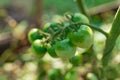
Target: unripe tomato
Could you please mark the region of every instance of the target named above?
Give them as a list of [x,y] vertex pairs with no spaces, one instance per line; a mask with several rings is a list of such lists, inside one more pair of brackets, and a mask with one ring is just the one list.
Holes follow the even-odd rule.
[[77,32],[71,32],[68,36],[71,42],[75,45],[81,48],[89,48],[93,43],[93,32],[89,26],[85,25],[81,25]]
[[36,28],[34,28],[30,30],[28,34],[28,39],[31,43],[37,39],[41,39],[43,37],[40,33],[40,30]]
[[48,47],[47,52],[48,50],[49,55],[54,58],[57,58],[58,57],[55,51],[55,48],[53,44],[52,46]]
[[80,13],[75,13],[72,17],[72,21],[74,22],[78,22],[89,23],[89,19],[84,15]]
[[79,54],[74,56],[69,60],[71,64],[75,66],[79,66],[81,64],[82,60],[82,56],[83,55]]
[[58,29],[58,24],[54,22],[49,22],[51,23],[46,23],[43,28],[43,31],[50,33],[52,32],[50,32],[52,28],[53,31],[57,31],[59,28]]
[[62,58],[70,58],[74,56],[76,51],[76,47],[71,43],[69,39],[64,39],[64,40],[57,42],[55,46],[55,51],[58,56]]
[[38,56],[43,57],[45,54],[47,50],[45,46],[44,45],[41,40],[35,40],[32,44],[32,48],[33,50]]

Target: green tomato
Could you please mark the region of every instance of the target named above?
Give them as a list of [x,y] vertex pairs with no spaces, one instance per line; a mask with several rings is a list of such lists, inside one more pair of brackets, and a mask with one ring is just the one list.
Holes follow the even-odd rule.
[[85,25],[81,25],[77,32],[72,32],[69,34],[68,35],[69,38],[72,43],[77,46],[81,48],[89,48],[93,43],[93,32],[89,26]]
[[45,54],[47,50],[45,46],[44,45],[41,40],[35,40],[32,44],[32,48],[33,50],[38,56],[43,57]]
[[47,50],[50,56],[54,58],[57,58],[58,57],[55,51],[55,48],[53,44],[52,46],[50,46]]
[[51,23],[46,23],[43,28],[43,31],[50,33],[51,33],[51,28],[53,31],[57,31],[59,28],[58,29],[58,24],[54,22],[49,22]]
[[34,28],[30,30],[28,34],[28,39],[31,43],[37,39],[41,39],[43,37],[40,33],[40,30],[36,28]]
[[76,49],[76,47],[71,43],[69,39],[65,39],[61,41],[60,41],[55,44],[55,51],[58,56],[62,58],[71,58],[75,55]]
[[57,69],[52,69],[48,71],[48,74],[49,80],[61,80],[61,76],[62,76],[61,70],[56,68]]
[[79,66],[81,64],[82,60],[82,55],[78,54],[80,55],[76,55],[69,60],[71,64],[75,66]]
[[80,13],[75,13],[72,17],[72,21],[74,22],[78,22],[89,23],[89,19],[84,15]]

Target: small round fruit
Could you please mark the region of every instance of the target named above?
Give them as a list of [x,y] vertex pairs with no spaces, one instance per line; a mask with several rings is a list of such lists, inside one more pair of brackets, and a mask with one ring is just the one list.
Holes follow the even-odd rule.
[[40,33],[40,30],[36,28],[34,28],[30,30],[28,34],[28,39],[31,43],[37,39],[41,39],[43,37]]
[[71,64],[75,66],[79,66],[81,64],[82,60],[82,55],[78,54],[79,55],[76,55],[69,60]]
[[53,44],[52,46],[50,46],[47,50],[50,56],[54,58],[57,58],[58,57],[55,51],[55,48]]
[[80,13],[75,13],[74,15],[73,13],[72,20],[74,22],[78,22],[89,23],[89,19],[84,15]]
[[72,43],[77,46],[81,48],[89,48],[93,43],[93,32],[89,26],[85,25],[81,25],[77,32],[72,32],[69,34],[68,35],[69,38]]
[[35,40],[32,44],[32,48],[33,50],[38,56],[43,57],[45,55],[46,51],[47,51],[45,46],[43,44],[41,40]]
[[43,31],[50,33],[51,29],[54,31],[56,31],[60,28],[58,28],[58,24],[54,22],[49,22],[51,23],[46,23],[43,28]]
[[71,58],[75,55],[76,49],[76,47],[71,43],[69,39],[65,39],[61,41],[60,41],[55,44],[55,51],[58,56],[62,58]]

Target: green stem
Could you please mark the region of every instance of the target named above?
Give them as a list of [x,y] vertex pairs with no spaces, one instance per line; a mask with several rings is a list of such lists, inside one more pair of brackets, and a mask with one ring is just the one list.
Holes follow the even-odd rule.
[[43,30],[40,30],[40,34],[47,35],[45,36],[50,36],[50,34],[42,31]]
[[85,8],[84,0],[76,0],[79,8],[81,12],[82,13],[87,16],[88,16],[88,15]]
[[70,27],[68,26],[67,26],[63,28],[60,28],[60,30],[56,31],[51,38],[51,40],[52,40],[57,37],[61,34],[63,34],[65,29]]
[[109,36],[106,41],[104,52],[102,60],[103,66],[107,66],[108,63],[111,56],[111,53],[115,45],[116,40],[120,34],[120,6],[115,16],[114,20],[112,24],[112,27],[110,31]]
[[[108,37],[108,33],[107,33],[101,29],[95,26],[85,23],[84,23],[78,22],[80,23],[71,23],[70,27],[71,26],[75,25],[86,25],[95,30],[100,32],[106,36],[107,37]],[[69,28],[69,26],[66,26],[67,27],[61,28],[60,29],[60,30],[56,32],[53,36],[46,34],[48,35],[48,39],[46,39],[52,41],[53,39],[57,37],[61,34],[63,34],[61,32],[65,30],[67,28]],[[76,30],[76,27],[76,26],[72,28],[75,28]]]
[[101,79],[99,80],[107,80],[106,73],[107,75],[106,68],[102,68],[101,71]]
[[50,40],[50,42],[54,41],[54,39],[60,35],[62,31],[61,29],[59,30],[53,34]]
[[95,30],[100,32],[106,36],[107,37],[108,37],[108,33],[107,33],[101,29],[93,25],[85,23],[75,23],[71,25],[79,24],[77,25],[86,25]]
[[48,33],[44,32],[41,30],[40,29],[40,34],[42,34],[48,37],[45,39],[44,38],[44,42],[46,42],[50,40],[51,39],[51,35]]

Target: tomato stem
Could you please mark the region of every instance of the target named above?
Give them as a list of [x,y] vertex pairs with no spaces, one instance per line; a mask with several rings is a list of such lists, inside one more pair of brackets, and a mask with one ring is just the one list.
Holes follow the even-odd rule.
[[52,36],[48,33],[44,32],[41,30],[40,29],[40,34],[42,34],[48,37],[43,41],[45,42],[49,41],[51,37]]
[[86,7],[84,1],[85,0],[76,0],[76,1],[81,12],[87,16],[88,16],[88,15],[86,11]]
[[85,23],[78,22],[78,23],[71,24],[73,25],[77,24],[78,25],[86,25],[95,30],[100,32],[106,36],[107,39],[108,37],[108,33],[97,27],[93,25]]
[[113,24],[112,22],[112,27],[110,31],[109,36],[106,41],[104,52],[104,54],[102,60],[103,66],[107,66],[108,62],[111,57],[111,53],[115,45],[115,43],[117,39],[120,34],[120,7],[119,7],[114,19]]

